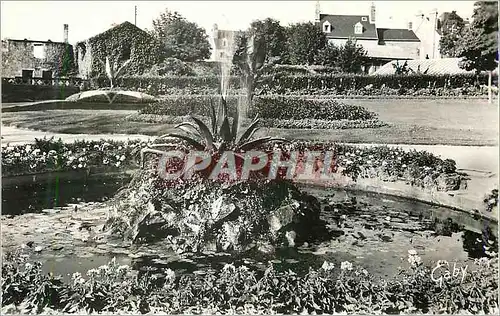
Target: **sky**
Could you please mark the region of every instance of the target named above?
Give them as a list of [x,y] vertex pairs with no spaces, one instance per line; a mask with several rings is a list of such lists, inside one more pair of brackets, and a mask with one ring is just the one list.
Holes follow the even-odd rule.
[[[1,1],[1,38],[63,41],[63,24],[69,24],[69,42],[73,43],[87,39],[110,28],[113,23],[117,24],[127,21],[134,23],[134,7],[137,6],[137,26],[143,29],[152,29],[152,20],[166,9],[177,11],[189,20],[195,22],[209,33],[214,23],[218,24],[219,29],[245,30],[252,20],[271,17],[280,21],[282,25],[314,20],[316,1]],[[420,12],[427,13],[435,9],[440,13],[455,10],[463,18],[472,16],[474,1],[375,1],[377,27],[406,28],[408,22]],[[332,14],[369,14],[372,1],[320,1],[321,13]]]

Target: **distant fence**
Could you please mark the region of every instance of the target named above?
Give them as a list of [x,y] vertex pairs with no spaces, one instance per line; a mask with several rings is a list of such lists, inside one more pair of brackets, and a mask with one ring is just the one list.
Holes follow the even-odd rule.
[[31,78],[16,77],[12,78],[2,78],[2,103],[19,102],[28,102],[46,100],[51,100],[64,99],[73,94],[80,92],[80,87],[84,81],[80,78],[54,78],[50,79],[38,78]]

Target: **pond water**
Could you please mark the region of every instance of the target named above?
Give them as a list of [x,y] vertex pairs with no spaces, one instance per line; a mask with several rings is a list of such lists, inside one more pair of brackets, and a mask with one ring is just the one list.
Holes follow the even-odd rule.
[[[89,269],[108,263],[114,256],[119,264],[128,264],[138,271],[162,274],[163,269],[170,268],[179,273],[203,273],[199,270],[222,268],[226,263],[243,264],[262,271],[271,263],[278,269],[290,269],[300,274],[308,271],[309,267],[318,268],[326,261],[333,262],[338,269],[341,262],[348,261],[361,266],[378,277],[391,277],[396,275],[399,267],[408,267],[407,256],[408,250],[415,249],[427,265],[442,260],[472,266],[474,258],[486,256],[489,251],[497,249],[497,225],[462,212],[401,198],[364,192],[303,187],[307,191],[319,198],[323,205],[322,216],[333,236],[326,242],[310,241],[307,245],[296,248],[277,249],[274,254],[250,253],[240,256],[218,253],[187,254],[179,255],[172,252],[161,242],[144,245],[131,245],[102,234],[101,229],[106,219],[107,205],[101,202],[87,204],[82,201],[100,201],[104,198],[109,197],[127,181],[127,176],[115,176],[104,179],[88,178],[84,181],[61,182],[57,203],[45,197],[53,196],[51,184],[41,183],[23,186],[22,193],[12,189],[3,189],[2,214],[2,228],[3,250],[12,249],[31,242],[27,249],[32,252],[32,258],[43,261],[45,271],[66,276],[74,272],[84,273]],[[39,213],[41,209],[64,205],[77,198],[81,198],[77,212],[73,204]]]
[[39,212],[45,209],[51,209],[68,205],[68,203],[100,201],[106,200],[114,195],[116,191],[127,184],[132,179],[130,175],[120,173],[106,174],[92,174],[88,175],[80,173],[66,172],[65,173],[41,175],[35,177],[31,176],[14,177],[10,177],[2,180],[2,214],[7,215],[17,215],[26,213]]

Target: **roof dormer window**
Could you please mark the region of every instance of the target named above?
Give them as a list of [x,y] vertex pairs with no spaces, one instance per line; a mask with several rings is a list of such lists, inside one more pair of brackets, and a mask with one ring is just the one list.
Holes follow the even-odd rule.
[[361,20],[362,21],[366,22],[367,21],[367,17],[362,17]]
[[325,21],[323,25],[323,32],[328,33],[332,31],[331,26],[331,24],[327,21]]
[[358,23],[354,25],[354,33],[357,34],[362,34],[363,32],[363,26],[359,21]]

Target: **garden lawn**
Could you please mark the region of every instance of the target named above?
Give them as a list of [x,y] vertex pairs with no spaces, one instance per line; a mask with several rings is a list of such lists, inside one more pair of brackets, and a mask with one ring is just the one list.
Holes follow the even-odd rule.
[[[496,146],[498,142],[498,105],[489,105],[486,101],[480,100],[341,100],[345,103],[359,105],[378,114],[380,120],[390,125],[378,128],[333,130],[311,130],[289,129],[263,128],[261,133],[269,132],[276,136],[299,139],[356,143],[403,144],[450,145],[473,145]],[[88,110],[53,110],[50,111],[2,113],[2,124],[50,132],[65,133],[86,133],[91,134],[114,133],[153,135],[161,135],[174,125],[131,121],[125,119],[129,115],[137,111],[109,110],[92,111]]]

